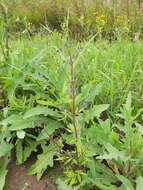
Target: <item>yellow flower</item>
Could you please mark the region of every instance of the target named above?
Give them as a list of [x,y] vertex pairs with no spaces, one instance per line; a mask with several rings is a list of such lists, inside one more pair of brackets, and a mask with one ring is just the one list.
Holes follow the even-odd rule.
[[100,15],[96,16],[96,23],[99,27],[103,28],[106,23],[106,16],[104,15]]
[[122,16],[117,16],[116,18],[116,22],[119,24],[123,23],[124,21],[124,17]]

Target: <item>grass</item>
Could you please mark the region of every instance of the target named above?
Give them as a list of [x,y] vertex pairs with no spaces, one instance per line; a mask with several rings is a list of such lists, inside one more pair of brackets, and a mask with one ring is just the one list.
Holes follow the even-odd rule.
[[[100,95],[96,99],[97,104],[104,103],[109,103],[111,113],[116,112],[125,101],[126,98],[129,91],[132,91],[134,98],[134,104],[136,108],[142,107],[142,103],[143,77],[142,73],[143,65],[143,47],[142,42],[135,43],[131,41],[121,40],[110,43],[107,41],[103,40],[94,42],[93,40],[89,43],[81,56],[78,61],[78,64],[76,72],[79,83],[80,84],[84,85],[88,83],[93,83],[94,87],[100,84]],[[55,65],[63,65],[66,59],[63,54],[62,56],[63,50],[61,50],[66,48],[65,39],[61,37],[61,35],[57,33],[53,33],[50,37],[44,37],[36,36],[30,40],[26,39],[22,39],[18,41],[12,41],[11,46],[12,63],[9,65],[11,72],[17,72],[17,75],[22,72],[24,81],[26,73],[25,67],[29,67],[28,64],[34,69],[33,67],[45,67],[46,66],[54,69]],[[72,45],[76,55],[81,52],[87,42],[78,43],[73,40]]]
[[[64,170],[62,180],[58,180],[58,190],[68,190],[92,190],[96,188],[98,190],[113,190],[117,189],[122,190],[128,189],[133,190],[139,190],[143,183],[143,168],[142,164],[143,160],[143,139],[142,112],[143,101],[142,97],[143,85],[143,46],[142,41],[134,42],[128,38],[126,39],[120,37],[113,41],[105,40],[101,36],[97,39],[95,36],[89,37],[85,40],[78,41],[70,38],[66,28],[63,33],[54,31],[46,35],[37,34],[32,37],[26,32],[20,33],[19,38],[15,36],[8,38],[8,58],[3,54],[7,49],[1,49],[0,68],[0,82],[1,86],[0,103],[0,190],[2,190],[7,172],[7,167],[11,154],[11,150],[15,149],[17,164],[23,164],[35,151],[37,155],[37,159],[28,172],[29,175],[36,175],[39,181],[45,172],[49,167],[53,167],[55,162],[62,164]],[[2,30],[1,37],[2,39],[6,38],[4,30]],[[5,47],[5,43],[2,43],[3,47]]]
[[135,33],[139,32],[142,38],[142,24],[143,22],[142,17],[142,13],[140,9],[139,1],[135,0],[132,0],[132,2],[122,0],[116,1],[112,1],[108,4],[101,0],[94,1],[92,0],[84,0],[86,1],[79,0],[75,0],[71,1],[67,0],[66,1],[60,0],[51,1],[40,0],[42,1],[34,0],[3,0],[9,11],[10,27],[11,32],[14,31],[22,31],[28,27],[30,32],[34,33],[40,30],[44,24],[50,28],[58,30],[63,30],[63,24],[69,13],[69,30],[71,35],[77,39],[86,37],[100,32],[102,36],[109,39],[111,38],[115,39],[118,35],[118,31],[124,36],[128,35],[133,38],[134,38]]

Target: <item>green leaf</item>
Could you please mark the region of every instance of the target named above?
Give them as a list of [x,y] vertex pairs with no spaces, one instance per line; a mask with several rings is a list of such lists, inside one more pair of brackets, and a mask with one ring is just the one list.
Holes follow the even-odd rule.
[[56,117],[60,117],[60,113],[59,115],[56,111],[53,111],[53,110],[46,107],[42,107],[38,106],[36,107],[31,109],[26,112],[23,118],[25,119],[29,118],[33,116],[40,115],[51,116]]
[[7,125],[12,123],[13,121],[18,120],[19,120],[19,115],[11,115],[5,119],[1,122],[3,126],[7,126]]
[[8,162],[8,158],[2,158],[4,159],[0,159],[0,190],[3,190],[5,183],[5,179],[8,171],[7,168]]
[[108,143],[104,144],[104,145],[108,153],[107,154],[105,153],[104,155],[96,157],[99,159],[113,160],[112,159],[119,161],[117,160],[125,161],[129,160],[129,157],[125,156],[125,153],[122,151],[120,151],[109,143]]
[[98,84],[95,88],[91,82],[83,86],[80,94],[76,96],[76,105],[78,105],[82,102],[93,102],[94,98],[100,93],[102,85],[100,84]]
[[74,190],[72,187],[64,183],[65,182],[60,179],[58,179],[57,182],[58,186],[58,190]]
[[131,110],[132,98],[131,92],[130,91],[127,97],[127,99],[125,105],[124,105],[127,110],[130,111]]
[[112,171],[111,169],[110,169],[105,165],[100,162],[97,162],[93,160],[94,161],[90,161],[90,163],[88,163],[89,170],[88,172],[88,176],[90,176],[90,180],[92,180],[92,183],[98,187],[103,190],[111,190],[111,189],[115,190],[115,189],[114,185],[111,185],[113,182],[117,180],[116,176],[115,175]]
[[91,183],[95,184],[94,185],[102,190],[116,190],[114,186],[113,185],[107,186],[103,184],[100,180],[96,179],[92,180],[91,178]]
[[127,190],[135,190],[131,182],[130,181],[130,180],[123,176],[121,175],[116,176],[118,177],[118,179],[122,182],[126,189]]
[[47,122],[47,124],[41,132],[38,137],[37,140],[48,140],[49,138],[55,131],[56,130],[60,128],[63,128],[63,126],[60,122],[50,119],[48,119]]
[[92,84],[90,83],[88,84],[86,84],[86,85],[82,87],[82,91],[81,92],[76,98],[76,105],[79,105],[82,101],[86,101],[85,100],[89,95],[91,93],[89,93],[92,87]]
[[36,148],[39,144],[39,142],[37,142],[34,140],[32,140],[28,138],[28,139],[26,138],[23,143],[22,139],[21,141],[19,138],[16,142],[16,153],[17,163],[20,164],[21,164],[27,160],[31,154],[32,152],[36,152],[37,150]]
[[35,175],[35,174],[37,175],[37,179],[40,180],[40,179],[45,171],[46,171],[47,167],[53,167],[54,162],[53,161],[54,156],[57,154],[57,148],[54,144],[50,144],[50,145],[45,148],[44,147],[43,153],[39,155],[37,160],[35,164],[31,167],[29,171],[29,175]]
[[8,154],[9,152],[10,154],[10,152],[13,147],[13,145],[5,142],[4,142],[0,144],[0,157],[2,157]]
[[102,112],[103,112],[109,108],[109,105],[107,104],[104,104],[100,105],[94,105],[93,108],[92,108],[89,110],[85,111],[85,120],[86,122],[94,119],[95,118],[99,118]]
[[23,149],[22,140],[18,139],[17,138],[16,145],[16,154],[17,162],[18,164],[22,164],[23,162]]
[[136,190],[142,190],[143,188],[143,177],[141,176],[139,176],[136,181]]
[[7,129],[10,131],[14,131],[21,130],[29,128],[34,128],[35,126],[35,122],[37,118],[35,117],[29,118],[28,120],[26,119],[22,119],[24,118],[20,115],[12,115],[10,116],[4,120],[2,121],[2,125],[5,126],[7,126]]

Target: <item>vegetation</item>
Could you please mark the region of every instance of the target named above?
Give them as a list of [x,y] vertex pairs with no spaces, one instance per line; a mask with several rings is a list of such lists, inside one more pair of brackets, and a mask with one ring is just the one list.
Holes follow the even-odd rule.
[[137,32],[141,38],[143,34],[143,27],[142,29],[143,21],[143,16],[142,18],[143,10],[143,4],[141,0],[95,0],[97,1],[91,0],[55,0],[48,0],[50,1],[42,0],[3,0],[9,9],[10,23],[10,31],[23,31],[26,26],[31,34],[41,30],[43,31],[44,26],[48,27],[52,29],[63,29],[64,27],[63,23],[69,14],[69,30],[71,35],[77,39],[84,38],[88,36],[97,34],[107,39],[116,39],[119,34],[125,36],[129,35],[133,39]]
[[[37,156],[37,160],[29,169],[29,175],[36,175],[38,180],[42,178],[45,172],[56,163],[64,166],[64,170],[63,175],[56,180],[57,188],[63,190],[142,190],[143,184],[143,142],[142,105],[143,77],[142,73],[143,65],[143,45],[141,41],[134,42],[128,34],[134,32],[130,29],[127,33],[122,33],[123,30],[116,30],[116,40],[109,41],[108,34],[103,30],[104,16],[96,17],[96,25],[99,18],[98,32],[86,34],[86,40],[78,41],[71,37],[71,21],[70,12],[65,13],[66,17],[58,16],[61,20],[62,26],[62,32],[52,31],[46,24],[42,31],[48,30],[48,35],[41,36],[41,31],[31,37],[31,29],[27,21],[30,17],[26,17],[26,22],[22,21],[24,29],[17,34],[12,35],[11,28],[14,22],[8,14],[6,7],[2,3],[3,17],[0,27],[0,42],[1,47],[0,52],[1,55],[0,60],[0,190],[3,190],[8,169],[8,164],[11,157],[12,151],[15,151],[17,164],[23,164],[35,152]],[[24,2],[20,0],[15,9]],[[10,12],[14,9],[11,3]],[[113,34],[115,28],[111,28]],[[37,20],[34,16],[30,18]],[[24,15],[20,16],[24,20]],[[120,27],[124,27],[123,23]]]

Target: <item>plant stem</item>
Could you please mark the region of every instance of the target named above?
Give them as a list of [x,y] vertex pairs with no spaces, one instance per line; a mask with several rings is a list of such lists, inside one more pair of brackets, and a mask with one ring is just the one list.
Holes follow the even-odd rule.
[[77,161],[78,163],[79,157],[77,143],[78,145],[78,135],[76,121],[76,108],[75,101],[76,93],[75,88],[76,90],[75,83],[75,76],[74,67],[74,63],[72,59],[72,57],[70,52],[69,50],[70,62],[70,68],[71,82],[70,80],[71,84],[70,82],[71,97],[72,101],[71,106],[72,122],[74,130],[74,135],[76,147],[76,151]]

